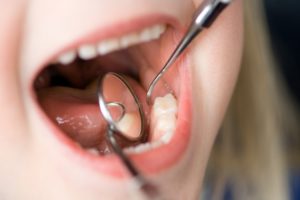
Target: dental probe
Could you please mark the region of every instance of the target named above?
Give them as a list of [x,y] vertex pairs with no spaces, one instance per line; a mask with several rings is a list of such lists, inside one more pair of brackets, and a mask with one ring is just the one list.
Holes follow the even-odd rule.
[[176,60],[193,40],[204,28],[208,28],[214,21],[222,11],[231,1],[232,0],[205,0],[200,6],[195,13],[193,20],[184,36],[171,55],[164,66],[155,77],[152,81],[148,89],[146,99],[148,104],[151,104],[151,98],[153,91],[153,90],[157,83],[168,69],[169,69]]
[[[120,159],[125,166],[132,177],[134,181],[135,187],[140,189],[148,198],[152,199],[156,199],[159,192],[157,187],[151,183],[142,175],[122,149],[118,142],[118,138],[130,144],[134,144],[136,142],[145,142],[148,137],[148,131],[145,130],[145,114],[143,110],[142,105],[130,84],[123,75],[111,72],[105,75],[102,79],[99,79],[97,92],[100,111],[102,115],[106,121],[108,125],[106,135],[106,140],[110,146],[113,151]],[[126,108],[122,103],[118,102],[107,102],[104,93],[104,81],[106,77],[113,77],[121,83],[127,88],[129,93],[133,98],[136,105],[139,113],[141,126],[139,135],[135,138],[131,138],[127,136],[121,131],[119,129],[116,123],[123,118],[126,112]],[[116,122],[113,118],[111,113],[109,109],[110,106],[118,107],[121,109],[121,113]]]

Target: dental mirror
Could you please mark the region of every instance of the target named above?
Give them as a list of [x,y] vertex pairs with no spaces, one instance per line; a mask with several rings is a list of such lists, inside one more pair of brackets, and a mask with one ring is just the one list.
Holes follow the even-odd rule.
[[109,128],[115,132],[116,137],[126,141],[132,144],[140,142],[146,142],[148,134],[145,130],[145,118],[143,109],[141,104],[135,92],[131,86],[125,76],[115,73],[111,72],[106,74],[99,82],[98,94],[99,106],[102,114],[108,124]]

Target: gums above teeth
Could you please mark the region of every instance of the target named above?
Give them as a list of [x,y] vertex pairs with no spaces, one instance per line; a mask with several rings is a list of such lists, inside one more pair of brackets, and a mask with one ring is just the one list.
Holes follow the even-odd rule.
[[95,58],[98,54],[102,56],[115,51],[127,48],[134,45],[139,43],[146,42],[157,39],[164,33],[166,29],[166,25],[162,24],[158,24],[151,27],[148,27],[140,31],[124,35],[118,38],[110,38],[102,41],[95,44],[84,44],[77,49],[79,50],[71,50],[60,55],[57,60],[58,63],[65,65],[72,63],[75,59],[77,54],[83,60],[87,60]]

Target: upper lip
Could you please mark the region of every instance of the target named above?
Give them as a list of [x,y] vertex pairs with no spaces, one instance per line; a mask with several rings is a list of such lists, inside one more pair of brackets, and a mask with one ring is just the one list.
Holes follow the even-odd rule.
[[[125,22],[121,22],[117,24],[112,25],[103,29],[96,29],[93,31],[74,41],[59,48],[44,61],[40,64],[40,69],[35,72],[32,78],[32,83],[41,69],[47,63],[52,59],[56,57],[61,53],[67,50],[75,48],[82,44],[95,42],[109,37],[122,35],[135,30],[139,30],[145,27],[160,23],[160,24],[164,23],[170,25],[177,30],[181,29],[179,22],[174,18],[170,16],[164,15],[149,15],[137,18]],[[119,177],[125,175],[122,164],[119,161],[116,156],[109,156],[104,158],[100,157],[87,156],[87,154],[78,147],[75,143],[71,143],[65,135],[61,134],[61,131],[51,123],[40,108],[35,103],[40,116],[42,116],[43,121],[44,125],[49,127],[49,132],[48,137],[54,136],[57,140],[61,147],[66,150],[64,154],[71,159],[76,158],[77,161],[79,156],[79,160],[83,160],[87,163],[91,162],[91,166],[99,170],[104,173]],[[158,171],[174,162],[174,158],[170,155],[170,159],[164,159],[167,161],[159,161],[157,166],[153,165],[143,170],[147,171],[151,173]],[[134,161],[141,160],[146,162],[153,158],[154,152],[147,152],[147,155],[143,153],[143,156],[138,155],[134,156]],[[185,116],[190,115],[190,110],[189,106],[183,105],[185,112],[186,110]],[[163,147],[155,151],[160,151],[166,155],[167,151],[167,147]],[[31,84],[31,94],[34,98],[35,92],[32,87],[33,84]],[[179,147],[174,152],[178,154]],[[189,95],[189,90],[187,86],[187,93]],[[189,132],[189,126],[185,131]],[[142,163],[136,163],[140,166]],[[181,139],[178,137],[177,141]],[[51,132],[56,134],[50,134]],[[186,141],[182,142],[185,143]]]
[[134,31],[142,30],[144,28],[149,27],[156,24],[165,24],[170,26],[176,29],[180,29],[180,25],[178,21],[174,18],[166,15],[156,15],[154,14],[132,19],[126,21],[120,22],[115,23],[100,29],[96,29],[95,31],[88,33],[82,37],[75,41],[73,41],[69,44],[66,45],[60,49],[54,54],[50,56],[50,60],[56,57],[61,54],[61,53],[71,49],[77,49],[80,45],[85,44],[91,44],[107,39],[111,38],[118,37],[125,35]]
[[108,26],[96,29],[93,31],[85,33],[84,35],[76,39],[71,41],[66,44],[62,44],[52,51],[53,53],[48,54],[47,58],[44,59],[39,62],[38,67],[32,75],[31,80],[33,82],[38,73],[48,64],[52,62],[60,55],[64,52],[69,50],[78,48],[80,45],[87,44],[92,44],[109,38],[118,37],[134,31],[140,30],[149,26],[157,24],[165,24],[175,29],[180,31],[183,29],[179,22],[173,17],[168,15],[156,14],[149,15],[143,16],[128,20],[115,23]]

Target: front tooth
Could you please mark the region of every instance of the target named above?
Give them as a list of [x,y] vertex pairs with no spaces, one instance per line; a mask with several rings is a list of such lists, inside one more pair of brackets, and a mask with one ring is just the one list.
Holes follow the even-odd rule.
[[104,55],[111,52],[119,49],[120,47],[120,45],[118,39],[110,39],[99,43],[97,49],[98,47],[98,52],[100,55]]
[[61,64],[66,65],[71,63],[75,60],[76,56],[76,55],[75,51],[71,51],[64,53],[60,56],[59,55],[58,62]]
[[122,48],[126,48],[126,47],[136,44],[140,41],[140,39],[138,35],[139,34],[133,33],[132,34],[126,35],[122,37],[121,37],[120,41],[120,45]]
[[[96,46],[91,44],[83,45],[78,49],[78,54],[80,58],[84,60],[88,60],[96,57],[97,55],[97,50],[100,55],[104,55],[113,51],[117,50],[121,48],[126,48],[129,46],[136,44],[140,42],[144,42],[159,38],[162,33],[166,30],[166,26],[161,24],[160,25],[156,25],[150,28],[143,29],[139,34],[135,33],[134,33],[124,36],[119,39],[111,39],[101,42]],[[65,65],[69,64],[75,60],[76,56],[76,52],[74,51],[70,51],[63,54],[58,58],[58,62]]]
[[[101,55],[104,55],[122,48],[126,48],[133,45],[137,44],[140,42],[146,42],[155,39],[159,38],[161,34],[165,31],[166,27],[165,25],[159,24],[161,25],[156,25],[149,28],[147,28],[143,30],[139,33],[132,33],[124,36],[120,38],[115,38],[106,40],[101,42],[97,45],[90,45],[92,44],[82,45],[78,50],[78,54],[80,58],[84,60],[88,60],[96,57],[97,53]],[[75,52],[69,52],[59,57],[59,61],[63,64],[68,64],[74,60],[76,56]]]
[[84,45],[80,47],[78,51],[79,57],[84,60],[88,60],[96,57],[97,55],[97,51],[95,46],[93,45]]
[[175,98],[172,94],[167,94],[166,96],[162,97],[157,97],[154,102],[151,113],[151,129],[150,140],[153,141],[157,141],[159,140],[165,143],[168,143],[171,139],[174,133],[176,125],[177,107],[177,102]]

